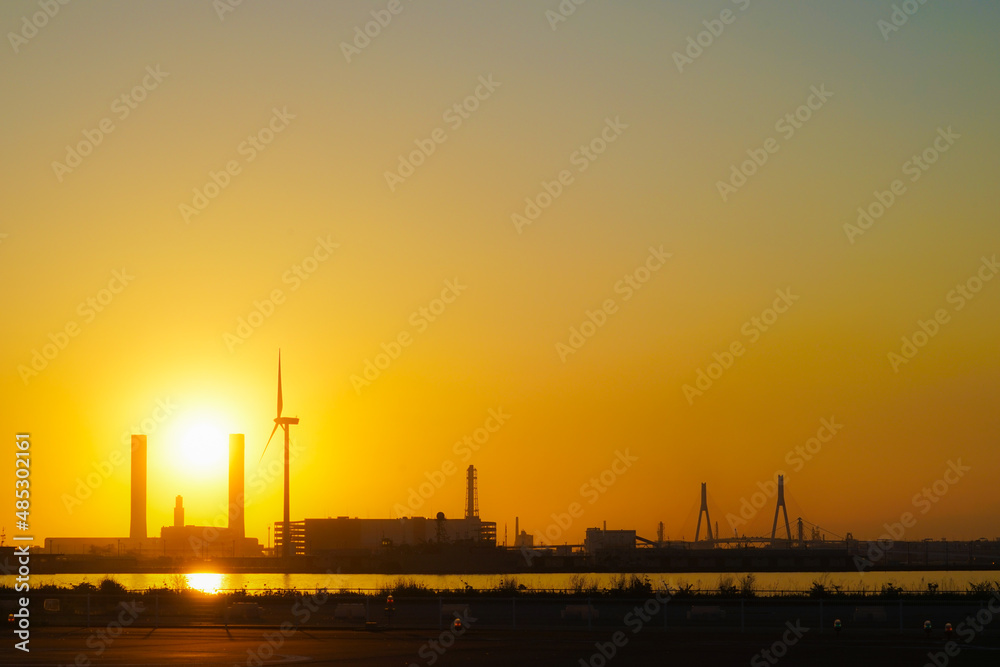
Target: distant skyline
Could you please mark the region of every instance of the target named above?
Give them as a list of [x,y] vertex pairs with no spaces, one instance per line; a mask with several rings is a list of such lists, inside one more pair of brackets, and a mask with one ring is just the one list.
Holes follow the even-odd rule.
[[[478,469],[480,514],[512,538],[515,524],[546,541],[581,543],[587,527],[630,528],[652,540],[660,520],[668,537],[693,539],[703,481],[721,534],[770,533],[775,476],[785,474],[790,513],[841,535],[875,539],[907,512],[916,518],[903,539],[999,537],[1000,498],[993,477],[1000,464],[1000,229],[995,221],[1000,7],[993,3],[803,2],[788,5],[742,0],[562,4],[548,2],[143,2],[69,3],[48,14],[37,1],[0,4],[4,122],[0,129],[4,214],[0,220],[0,276],[6,324],[0,349],[0,431],[32,433],[32,531],[37,537],[128,535],[129,434],[149,436],[148,531],[171,525],[175,495],[183,496],[187,524],[209,524],[226,513],[228,433],[246,434],[246,530],[263,541],[282,513],[281,448],[272,445],[258,464],[274,418],[276,355],[282,350],[284,415],[302,419],[292,432],[291,518],[462,515],[465,467]],[[13,456],[3,456],[0,473],[13,480]]]

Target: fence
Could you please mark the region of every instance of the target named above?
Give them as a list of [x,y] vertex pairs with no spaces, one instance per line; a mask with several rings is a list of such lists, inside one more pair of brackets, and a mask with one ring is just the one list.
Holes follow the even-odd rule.
[[278,626],[289,621],[303,627],[357,629],[388,628],[445,629],[458,617],[465,624],[482,629],[618,629],[641,622],[642,627],[689,631],[754,632],[784,628],[789,621],[823,632],[833,632],[834,620],[840,620],[844,631],[910,632],[920,630],[928,619],[936,632],[949,622],[955,625],[985,609],[992,617],[997,599],[937,599],[930,597],[897,599],[787,599],[773,596],[742,599],[670,598],[665,594],[641,597],[527,596],[438,596],[394,597],[390,604],[384,596],[332,594],[323,592],[262,596],[217,596],[187,593],[123,593],[119,594],[33,593],[30,608],[34,623],[56,626],[176,627],[232,625],[247,626]]

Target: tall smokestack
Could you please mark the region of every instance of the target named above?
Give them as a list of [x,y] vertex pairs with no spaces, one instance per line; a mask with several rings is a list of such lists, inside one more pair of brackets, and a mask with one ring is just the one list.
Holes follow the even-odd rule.
[[181,529],[184,525],[184,511],[182,497],[181,495],[177,495],[175,500],[174,517],[174,526]]
[[147,435],[131,435],[131,510],[130,539],[143,539],[147,538],[146,525],[146,479],[147,457]]
[[467,471],[467,483],[466,506],[465,519],[478,518],[479,514],[478,509],[478,500],[476,484],[476,471],[473,465],[469,465]]
[[229,452],[230,456],[229,479],[228,527],[235,537],[241,538],[245,537],[244,505],[244,464],[245,438],[244,434],[229,434]]

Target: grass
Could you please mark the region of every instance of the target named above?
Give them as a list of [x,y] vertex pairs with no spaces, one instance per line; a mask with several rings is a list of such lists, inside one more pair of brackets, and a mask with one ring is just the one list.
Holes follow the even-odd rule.
[[[897,600],[982,600],[1000,596],[1000,581],[969,584],[965,590],[941,590],[936,582],[925,582],[926,589],[906,589],[890,583],[876,587],[845,590],[837,585],[831,585],[826,576],[815,579],[806,591],[759,591],[754,575],[750,573],[737,578],[729,574],[720,574],[716,589],[697,588],[682,580],[673,585],[632,574],[613,575],[606,587],[600,587],[596,579],[584,574],[572,575],[568,589],[558,591],[529,589],[515,577],[508,575],[500,576],[490,587],[476,589],[468,585],[458,589],[437,589],[429,587],[410,577],[399,577],[375,591],[342,589],[333,594],[324,589],[318,591],[289,589],[235,590],[209,594],[166,580],[162,587],[132,592],[112,577],[104,577],[96,584],[85,581],[70,587],[47,585],[32,589],[32,593],[40,595],[88,595],[102,597],[152,597],[205,598],[234,601],[264,601],[295,600],[315,593],[330,594],[340,598],[368,598],[383,599],[390,595],[400,599],[426,597],[498,597],[637,598],[650,597],[659,592],[668,592],[674,599],[752,599]],[[14,597],[14,588],[0,585],[0,597]]]

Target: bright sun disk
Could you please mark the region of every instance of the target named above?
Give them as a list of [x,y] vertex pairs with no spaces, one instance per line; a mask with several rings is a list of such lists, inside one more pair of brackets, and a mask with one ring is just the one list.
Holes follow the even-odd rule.
[[225,474],[228,456],[228,434],[223,426],[210,418],[200,416],[189,420],[179,430],[179,440],[176,447],[180,460],[185,470],[194,473]]

